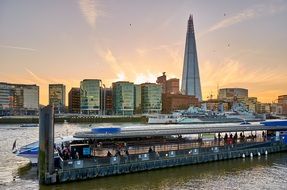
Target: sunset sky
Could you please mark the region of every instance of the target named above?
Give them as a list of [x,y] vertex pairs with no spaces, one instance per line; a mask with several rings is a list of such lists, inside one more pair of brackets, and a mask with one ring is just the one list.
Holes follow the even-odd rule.
[[40,86],[40,104],[48,104],[48,83],[65,83],[67,93],[71,87],[79,87],[80,81],[89,78],[101,79],[106,86],[110,86],[113,81],[122,80],[128,80],[136,83],[149,82],[155,82],[156,78],[163,72],[167,73],[168,78],[175,77],[181,79],[187,22],[189,15],[193,14],[197,44],[203,99],[207,98],[211,93],[215,96],[217,92],[217,87],[236,87],[249,88],[249,96],[257,96],[261,102],[273,102],[280,94],[287,94],[287,1],[281,0],[216,0],[179,0],[105,0],[101,1],[87,0],[21,0],[0,0],[0,82],[36,84]]

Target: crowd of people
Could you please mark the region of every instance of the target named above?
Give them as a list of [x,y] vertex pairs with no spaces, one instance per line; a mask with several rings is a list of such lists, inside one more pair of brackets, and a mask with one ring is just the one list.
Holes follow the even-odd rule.
[[[224,143],[228,144],[237,143],[238,141],[243,142],[248,139],[253,140],[255,140],[257,138],[257,134],[255,133],[254,135],[251,131],[251,134],[250,134],[246,137],[244,133],[245,132],[240,132],[239,137],[237,132],[236,131],[234,135],[231,133],[228,135],[226,132],[223,138],[224,142]],[[214,138],[215,141],[220,141],[222,140],[221,133],[218,133],[217,137],[215,133]],[[265,141],[266,137],[265,133],[263,130],[262,135],[262,137]]]
[[79,153],[77,152],[74,153],[74,155],[72,155],[71,149],[69,145],[67,144],[62,143],[62,144],[57,146],[55,145],[54,144],[54,149],[58,152],[59,156],[64,160],[75,159],[80,159]]

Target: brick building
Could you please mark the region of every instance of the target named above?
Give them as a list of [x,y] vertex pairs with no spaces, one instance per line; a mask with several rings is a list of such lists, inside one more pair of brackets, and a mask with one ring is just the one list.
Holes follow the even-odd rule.
[[165,93],[167,94],[162,94],[162,112],[165,113],[171,113],[172,111],[179,110],[183,110],[187,109],[191,106],[198,106],[199,104],[199,103],[198,99],[194,96],[185,95],[177,94],[169,94]]

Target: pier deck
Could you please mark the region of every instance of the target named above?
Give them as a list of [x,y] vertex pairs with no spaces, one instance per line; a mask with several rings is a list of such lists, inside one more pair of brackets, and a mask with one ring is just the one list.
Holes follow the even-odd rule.
[[[242,125],[238,124],[216,124],[190,125],[168,125],[132,127],[111,128],[107,129],[104,128],[92,130],[89,132],[79,132],[73,136],[83,141],[81,145],[78,140],[73,144],[69,144],[71,152],[67,158],[61,157],[55,163],[55,171],[52,175],[47,174],[45,178],[45,184],[59,183],[122,174],[179,166],[209,162],[222,160],[266,155],[270,153],[278,152],[287,150],[287,122],[279,125],[275,124],[246,124]],[[209,138],[203,139],[201,134],[209,134]],[[245,137],[244,132],[249,132],[249,136]],[[198,135],[197,139],[194,139],[194,134]],[[89,153],[85,153],[88,147]]]
[[128,158],[123,157],[119,157],[114,160],[114,157],[107,159],[96,159],[74,160],[66,161],[65,166],[61,169],[57,171],[57,182],[64,182],[87,179],[106,176],[123,174],[156,169],[179,166],[202,163],[229,159],[242,158],[243,155],[247,157],[251,155],[254,156],[265,156],[265,154],[269,154],[274,152],[287,151],[287,145],[280,142],[261,142],[246,146],[240,146],[236,147],[232,145],[220,147],[197,148],[181,151],[171,151],[161,152],[158,156],[154,154],[146,154],[134,155]]

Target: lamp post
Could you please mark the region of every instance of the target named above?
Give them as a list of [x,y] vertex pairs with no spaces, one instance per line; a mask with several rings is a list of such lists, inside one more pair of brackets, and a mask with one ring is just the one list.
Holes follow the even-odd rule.
[[101,98],[102,96],[101,101],[101,115],[105,115],[105,88],[106,88],[105,84],[102,83],[102,80],[101,83]]
[[104,88],[103,91],[104,95],[103,96],[103,115],[106,115],[105,110],[105,108],[106,104],[105,106],[106,102],[105,100],[106,96],[106,88],[105,84],[102,84]]

